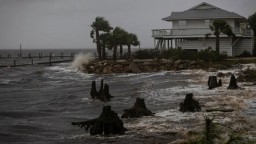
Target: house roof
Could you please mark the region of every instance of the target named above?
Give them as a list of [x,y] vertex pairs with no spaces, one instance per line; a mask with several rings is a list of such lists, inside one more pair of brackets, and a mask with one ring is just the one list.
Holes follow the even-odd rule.
[[193,19],[219,19],[230,18],[241,19],[245,19],[244,17],[233,12],[230,12],[217,7],[212,5],[205,2],[202,3],[191,8],[182,12],[172,12],[170,16],[164,18],[161,20],[170,21],[176,20]]

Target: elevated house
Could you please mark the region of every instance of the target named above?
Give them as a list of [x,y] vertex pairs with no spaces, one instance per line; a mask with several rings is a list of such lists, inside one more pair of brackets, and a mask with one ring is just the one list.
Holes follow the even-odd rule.
[[[227,11],[207,3],[203,2],[203,3],[184,11],[180,12],[172,12],[170,16],[161,19],[168,22],[172,22],[172,29],[152,29],[152,36],[154,39],[155,47],[159,49],[165,49],[181,47],[182,49],[198,51],[211,47],[213,49],[215,49],[215,36],[209,27],[213,22],[213,21],[218,19],[226,21],[232,28],[233,32],[237,38],[233,39],[223,34],[220,35],[220,52],[225,53],[229,56],[237,56],[246,51],[252,54],[254,44],[253,39],[254,38],[252,29],[250,29],[246,22],[246,18],[235,13]],[[206,35],[210,33],[210,37]]]

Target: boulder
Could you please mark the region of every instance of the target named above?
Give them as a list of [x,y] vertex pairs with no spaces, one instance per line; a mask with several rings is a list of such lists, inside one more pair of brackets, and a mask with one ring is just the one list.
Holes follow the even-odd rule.
[[130,63],[129,66],[129,70],[133,72],[134,73],[141,73],[141,71],[137,64],[133,63]]

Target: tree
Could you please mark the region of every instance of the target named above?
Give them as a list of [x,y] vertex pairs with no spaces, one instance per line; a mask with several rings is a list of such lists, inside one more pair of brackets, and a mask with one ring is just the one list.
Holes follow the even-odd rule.
[[102,56],[102,59],[105,60],[106,58],[106,48],[111,38],[111,34],[109,33],[103,33],[101,34],[100,35],[100,43],[102,51],[101,50],[102,55],[101,53]]
[[[112,43],[109,45],[112,45],[113,49],[113,60],[116,60],[117,58],[117,50],[118,46],[121,46],[120,49],[122,49],[122,46],[124,43],[126,38],[127,32],[123,29],[119,27],[117,27],[113,30],[112,35],[112,39],[110,43]],[[119,54],[121,55],[123,53]],[[122,50],[120,50],[121,51],[122,53]]]
[[254,36],[256,36],[256,11],[255,13],[250,16],[249,15],[248,22],[250,26],[253,30],[254,32]]
[[235,34],[233,32],[231,27],[223,20],[215,20],[213,23],[213,25],[210,25],[210,28],[212,32],[213,32],[216,37],[216,50],[219,55],[220,52],[220,34],[222,33],[227,35],[231,37],[235,37]]
[[[256,36],[256,11],[255,13],[250,16],[249,15],[248,22],[250,26],[253,30],[254,32],[254,36]],[[254,44],[253,55],[256,55],[256,38],[254,38]]]
[[116,27],[114,31],[114,32],[117,36],[117,39],[116,39],[119,46],[120,54],[120,58],[122,58],[123,52],[123,45],[126,45],[127,44],[127,40],[129,35],[129,33],[123,29],[119,27]]
[[130,33],[127,38],[127,44],[126,42],[128,49],[128,57],[130,60],[131,56],[131,45],[134,46],[138,46],[140,43],[136,35],[137,34]]
[[[102,17],[96,17],[94,22],[93,22],[91,26],[92,28],[92,32],[91,30],[90,35],[93,40],[93,42],[96,42],[98,57],[100,61],[102,59],[102,55],[101,51],[102,53],[100,41],[99,35],[100,37],[100,31],[107,32],[109,32],[112,28],[107,20],[106,20]],[[95,38],[94,36],[95,34]]]

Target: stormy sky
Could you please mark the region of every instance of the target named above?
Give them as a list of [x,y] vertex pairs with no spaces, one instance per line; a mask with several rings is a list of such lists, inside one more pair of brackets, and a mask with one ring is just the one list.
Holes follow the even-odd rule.
[[235,12],[247,18],[256,11],[256,0],[0,0],[0,49],[18,49],[21,42],[24,48],[93,48],[95,45],[89,35],[91,29],[90,26],[91,24],[97,16],[102,16],[109,21],[112,27],[119,26],[130,32],[137,34],[138,37],[141,42],[141,47],[153,47],[153,39],[151,36],[151,30],[159,28],[171,28],[171,24],[160,19],[170,15],[172,11],[182,11],[190,8],[204,1],[211,4],[224,9]]

